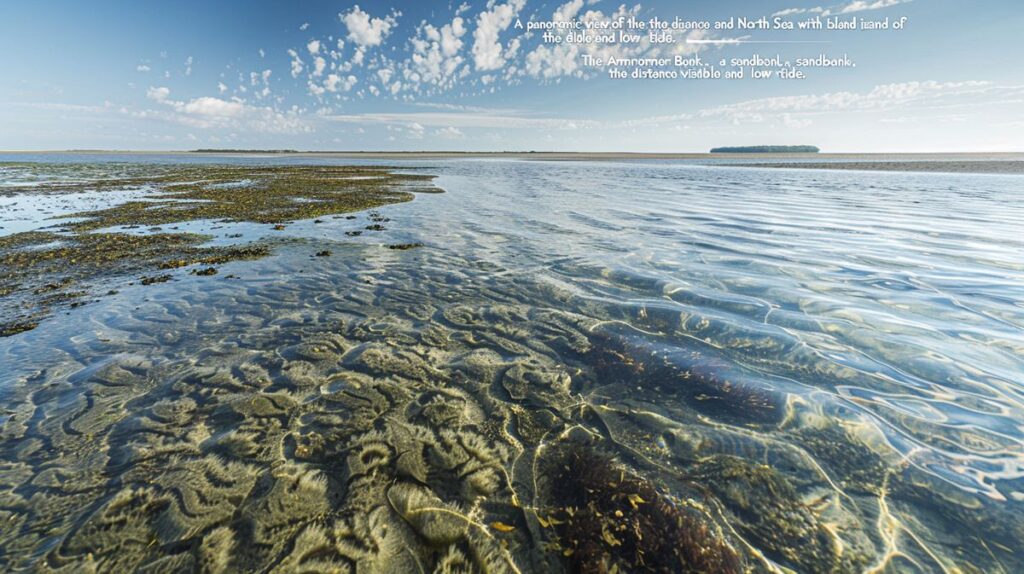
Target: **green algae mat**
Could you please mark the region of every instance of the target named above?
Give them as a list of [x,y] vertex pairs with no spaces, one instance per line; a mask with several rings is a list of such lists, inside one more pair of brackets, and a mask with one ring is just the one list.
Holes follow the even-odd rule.
[[[103,293],[95,288],[115,277],[132,277],[146,285],[170,278],[163,270],[262,257],[271,252],[266,244],[206,247],[209,236],[197,233],[170,232],[165,228],[192,221],[247,222],[271,225],[280,230],[293,221],[366,210],[413,199],[413,192],[441,191],[431,186],[432,175],[396,173],[385,167],[313,166],[126,166],[112,177],[108,168],[101,179],[86,179],[81,172],[90,168],[77,165],[74,178],[3,188],[0,193],[9,196],[19,194],[102,193],[121,190],[145,188],[149,191],[142,198],[121,202],[102,209],[70,213],[56,220],[57,228],[16,233],[0,237],[0,337],[30,330],[56,309],[81,305]],[[149,230],[143,234],[128,232],[144,226]],[[26,167],[45,171],[47,165]],[[208,267],[196,273],[213,274]]]

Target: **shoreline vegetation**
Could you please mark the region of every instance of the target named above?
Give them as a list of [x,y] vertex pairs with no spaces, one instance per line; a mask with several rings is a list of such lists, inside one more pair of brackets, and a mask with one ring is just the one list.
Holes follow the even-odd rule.
[[[245,222],[269,225],[280,231],[290,222],[368,210],[413,199],[413,192],[440,192],[431,183],[433,175],[395,173],[387,167],[315,166],[135,166],[118,179],[67,181],[3,188],[3,195],[81,192],[101,193],[150,187],[155,193],[95,211],[85,211],[59,217],[52,227],[0,236],[0,267],[8,271],[0,282],[0,338],[33,329],[57,309],[79,307],[103,292],[116,293],[115,277],[136,278],[143,286],[170,280],[169,270],[191,267],[196,275],[215,275],[217,265],[236,260],[261,258],[272,252],[266,241],[224,246],[208,246],[209,235],[178,232],[178,225],[190,221]],[[131,230],[147,227],[143,235]],[[383,230],[379,223],[366,229]]]

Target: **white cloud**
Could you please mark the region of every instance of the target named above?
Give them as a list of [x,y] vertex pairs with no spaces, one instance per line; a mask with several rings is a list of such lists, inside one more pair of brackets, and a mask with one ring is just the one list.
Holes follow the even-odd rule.
[[973,81],[960,82],[914,81],[910,82],[880,85],[867,92],[833,92],[821,94],[763,98],[701,110],[697,115],[704,117],[719,115],[731,116],[741,114],[774,113],[817,113],[837,111],[878,110],[915,105],[925,105],[945,98],[971,96],[984,91],[991,85],[987,82]]
[[328,91],[333,93],[341,91],[348,92],[357,84],[358,80],[353,74],[346,77],[342,77],[336,74],[329,74],[324,83],[324,88]]
[[450,126],[445,128],[439,129],[434,132],[434,135],[443,139],[460,139],[464,137],[464,133],[457,128]]
[[842,14],[886,8],[900,4],[909,2],[912,0],[876,0],[871,2],[862,0],[855,0],[847,4],[832,9],[831,13],[836,14]]
[[[644,34],[641,41],[635,43],[601,42],[594,40],[587,42],[569,42],[564,40],[569,30],[555,29],[551,33],[564,39],[561,43],[541,44],[528,53],[523,62],[523,71],[533,77],[548,80],[552,80],[565,76],[586,78],[598,72],[582,67],[582,56],[586,54],[607,61],[611,58],[668,57],[691,54],[703,49],[707,45],[686,43],[687,39],[704,39],[707,33],[701,30],[685,31],[674,31],[675,44],[652,44]],[[585,4],[583,0],[572,0],[558,7],[552,15],[551,21],[558,22],[580,21],[594,30],[600,30],[611,23],[624,18],[634,17],[639,18],[641,6],[637,4],[630,8],[622,4],[613,12],[607,14],[598,10],[589,10],[580,15],[580,11]]]
[[310,54],[315,56],[320,53],[321,44],[319,40],[314,40],[307,42],[307,49]]
[[338,15],[348,30],[347,39],[362,47],[379,46],[389,34],[396,21],[394,15],[390,15],[384,18],[375,18],[363,11],[356,5],[349,11]]
[[252,106],[237,98],[226,99],[209,96],[204,96],[185,101],[170,100],[168,88],[151,88],[146,92],[149,98],[167,107],[167,110],[147,110],[135,112],[128,112],[131,116],[141,119],[153,119],[177,123],[191,128],[248,131],[266,133],[307,133],[313,131],[312,126],[297,109],[287,112],[280,112],[270,107]]
[[1001,86],[982,81],[947,82],[927,81],[915,81],[881,85],[864,92],[845,91],[754,99],[701,109],[694,112],[661,116],[652,116],[608,124],[604,127],[622,129],[655,126],[661,127],[675,123],[694,124],[698,122],[735,125],[776,121],[790,127],[806,127],[814,117],[826,114],[837,114],[850,119],[854,113],[880,113],[901,110],[913,110],[919,113],[928,110],[944,110],[964,108],[983,108],[1005,104],[1019,105],[1024,94],[1024,86]]
[[827,8],[821,6],[810,8],[791,8],[778,11],[772,14],[772,16],[781,17],[792,16],[804,14],[818,14],[824,17],[881,9],[911,2],[913,0],[854,0],[847,3],[834,6]]
[[271,92],[270,87],[270,78],[272,74],[272,69],[266,69],[261,72],[250,72],[250,84],[254,89],[254,93],[258,99],[264,98],[269,96]]
[[308,22],[304,22],[303,24],[299,26],[299,30],[302,31],[304,31],[308,29],[310,25],[310,23]]
[[192,56],[188,56],[185,62],[185,70],[184,74],[187,76],[190,76],[192,72],[192,67],[194,60]]
[[583,120],[552,118],[540,118],[521,115],[506,111],[497,110],[495,111],[451,112],[425,112],[330,115],[323,116],[326,120],[356,124],[407,124],[416,123],[424,126],[441,128],[450,127],[460,128],[523,129],[571,129],[600,126],[600,122],[592,120]]
[[149,87],[146,93],[146,97],[154,101],[161,102],[165,100],[169,97],[170,93],[170,89],[166,87]]
[[794,8],[784,9],[773,13],[772,17],[783,17],[803,14],[808,13],[821,13],[825,11],[825,9],[821,7],[816,7],[812,8]]
[[[477,18],[477,26],[473,34],[474,40],[472,51],[475,67],[479,70],[487,71],[501,69],[506,61],[506,51],[500,41],[500,35],[511,25],[512,21],[525,6],[525,0],[510,0],[506,3],[494,5],[493,0],[488,5],[488,9],[480,13]],[[518,47],[518,43],[513,43],[511,47]]]
[[207,96],[203,96],[174,107],[187,114],[210,117],[229,118],[236,117],[245,111],[246,107],[243,103],[237,101],[233,101]]
[[365,55],[365,48],[361,47],[357,47],[351,59],[351,65],[362,66]]
[[[406,82],[404,87],[417,93],[421,84],[437,87],[442,90],[451,88],[458,77],[458,71],[465,61],[461,54],[464,43],[462,39],[467,32],[464,19],[456,15],[452,21],[438,28],[425,23],[418,27],[416,34],[410,41],[412,53],[408,59],[402,63],[402,74]],[[392,72],[389,68],[386,77],[378,72],[383,82],[387,83]]]
[[302,72],[304,68],[304,64],[297,51],[293,49],[289,49],[287,52],[291,58],[290,64],[291,72],[291,76],[296,79]]
[[137,72],[148,72],[151,70],[150,66],[143,64],[141,64],[136,67]]

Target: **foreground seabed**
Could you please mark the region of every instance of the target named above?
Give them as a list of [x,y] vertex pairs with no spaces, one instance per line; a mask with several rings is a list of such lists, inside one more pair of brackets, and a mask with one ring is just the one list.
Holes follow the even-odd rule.
[[[0,562],[4,569],[41,571],[496,572],[600,571],[717,572],[1016,571],[1024,522],[1009,503],[961,490],[909,463],[871,423],[830,409],[796,392],[760,384],[719,352],[723,340],[753,355],[804,352],[765,338],[715,335],[708,324],[660,305],[620,305],[526,273],[509,273],[485,260],[399,237],[377,244],[346,242],[342,236],[327,249],[313,240],[281,241],[255,261],[220,261],[217,275],[176,271],[173,280],[134,286],[62,321],[71,337],[44,328],[5,338],[0,363],[21,366],[4,387],[0,451]],[[641,293],[651,287],[634,277],[600,271],[609,288]],[[369,223],[388,218],[386,206]],[[806,376],[832,376],[809,368]]]

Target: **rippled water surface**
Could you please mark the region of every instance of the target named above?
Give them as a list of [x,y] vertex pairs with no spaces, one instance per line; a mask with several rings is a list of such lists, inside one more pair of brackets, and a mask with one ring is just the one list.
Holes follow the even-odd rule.
[[[446,192],[382,208],[388,231],[352,238],[343,232],[363,221],[296,222],[270,258],[228,264],[213,278],[177,274],[169,284],[131,287],[0,342],[3,439],[0,456],[0,564],[12,569],[121,570],[340,569],[546,571],[572,565],[547,517],[558,508],[545,481],[546,458],[562,443],[607,453],[706,522],[756,571],[1024,572],[1024,176],[776,170],[665,162],[604,163],[454,160],[419,163]],[[214,233],[259,236],[261,228],[239,223]],[[42,199],[13,197],[0,204],[10,211]],[[20,170],[0,173],[23,184],[32,177]],[[423,247],[393,251],[384,245],[420,242]],[[31,228],[32,216],[0,233]]]

